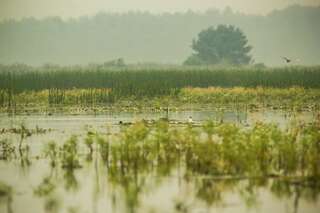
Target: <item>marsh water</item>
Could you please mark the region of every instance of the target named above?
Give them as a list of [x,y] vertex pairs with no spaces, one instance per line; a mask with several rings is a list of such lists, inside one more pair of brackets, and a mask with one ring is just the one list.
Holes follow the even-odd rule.
[[[10,160],[0,160],[0,181],[12,187],[12,193],[9,197],[0,195],[0,212],[20,213],[49,212],[149,212],[228,212],[232,213],[251,212],[279,212],[306,213],[318,212],[320,208],[319,189],[314,187],[299,185],[280,178],[220,178],[212,176],[203,176],[188,174],[183,164],[178,163],[151,168],[139,168],[135,172],[129,171],[116,172],[110,171],[97,155],[97,152],[87,157],[84,145],[80,145],[81,161],[82,168],[69,170],[58,167],[51,167],[48,159],[43,157],[42,152],[44,145],[50,141],[62,143],[72,135],[76,135],[80,138],[85,136],[88,130],[98,132],[102,134],[117,133],[120,128],[119,122],[133,122],[140,119],[153,120],[166,117],[182,126],[191,115],[194,123],[200,123],[209,119],[232,122],[242,125],[249,126],[257,121],[272,122],[285,129],[293,122],[311,122],[315,117],[312,112],[305,112],[297,114],[290,114],[278,111],[268,111],[251,113],[231,112],[218,113],[214,111],[182,111],[184,112],[157,113],[153,112],[139,113],[112,113],[97,115],[82,115],[72,116],[63,114],[50,116],[39,115],[17,116],[0,115],[0,129],[8,129],[17,127],[22,123],[29,129],[40,128],[47,130],[44,134],[34,134],[24,140],[29,146],[28,159],[14,158]],[[1,139],[6,138],[14,143],[18,143],[20,135],[8,132],[0,135]],[[51,193],[44,193],[50,189]]]

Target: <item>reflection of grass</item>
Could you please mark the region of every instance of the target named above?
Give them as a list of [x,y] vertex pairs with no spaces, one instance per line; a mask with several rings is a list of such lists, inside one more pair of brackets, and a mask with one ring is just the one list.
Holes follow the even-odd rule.
[[[177,167],[184,181],[193,184],[196,198],[205,202],[209,206],[225,206],[225,193],[239,192],[240,197],[249,208],[258,205],[259,188],[267,188],[279,198],[294,197],[297,204],[301,196],[315,202],[320,191],[319,183],[320,171],[320,150],[319,145],[320,135],[318,123],[307,124],[300,124],[284,130],[273,124],[257,123],[249,128],[227,123],[218,123],[211,121],[195,125],[190,124],[174,126],[165,118],[151,123],[144,121],[122,126],[119,133],[108,136],[88,131],[83,139],[73,136],[60,145],[54,142],[48,143],[44,151],[56,171],[62,171],[64,186],[67,192],[74,191],[80,187],[77,177],[76,168],[80,168],[82,157],[89,153],[97,164],[106,166],[108,184],[123,197],[128,212],[138,212],[145,193],[153,186],[162,183],[163,177],[169,177]],[[45,179],[33,193],[45,197],[45,209],[49,212],[58,212],[59,208],[58,200],[51,196],[59,179],[53,183],[51,179]],[[183,199],[175,203],[175,210],[181,212],[193,211]],[[86,146],[83,153],[79,153],[79,145]]]
[[[139,170],[148,170],[149,167],[174,164],[182,160],[189,172],[207,175],[258,176],[287,176],[320,177],[320,150],[318,142],[320,138],[319,127],[315,124],[293,127],[286,131],[282,131],[277,125],[258,123],[251,128],[243,128],[233,124],[206,122],[200,127],[194,127],[190,125],[183,129],[169,127],[168,121],[161,120],[151,125],[144,121],[138,122],[122,129],[120,133],[107,140],[98,134],[92,134],[88,133],[85,142],[92,155],[94,141],[97,142],[102,159],[110,166],[122,171]],[[60,147],[60,156],[62,167],[67,168],[76,168],[80,167],[77,145],[77,139],[74,135]],[[51,159],[56,157],[54,144],[50,143],[51,151],[46,153]]]
[[44,149],[44,154],[45,156],[50,158],[50,162],[52,167],[55,167],[56,165],[56,163],[58,155],[58,149],[57,144],[53,141],[51,141],[47,144],[46,145]]
[[[249,208],[258,205],[258,188],[270,188],[271,192],[280,197],[296,197],[297,203],[301,195],[314,200],[319,193],[319,176],[320,150],[318,146],[320,135],[318,124],[301,125],[284,130],[273,124],[257,123],[249,128],[226,123],[218,123],[211,121],[195,126],[191,124],[172,127],[168,120],[163,119],[150,123],[143,120],[121,128],[119,133],[107,137],[98,133],[88,132],[82,142],[88,149],[83,149],[84,155],[79,155],[78,146],[81,139],[73,136],[61,145],[51,142],[46,146],[45,153],[53,165],[59,164],[63,170],[63,178],[66,191],[74,191],[80,187],[74,172],[76,168],[80,168],[81,157],[90,154],[96,163],[100,159],[108,169],[108,180],[112,187],[123,196],[128,212],[137,212],[142,201],[142,195],[151,188],[149,176],[153,176],[156,185],[161,183],[162,177],[170,176],[173,170],[177,168],[184,173],[184,180],[194,184],[195,188],[195,196],[210,206],[224,206],[224,193],[238,191],[241,198]],[[49,194],[52,189],[49,179],[44,181],[34,193],[43,194]],[[175,210],[182,212],[190,210],[182,200],[175,205]],[[51,206],[50,201],[49,199],[46,205]]]
[[0,181],[0,197],[11,196],[12,194],[12,190],[11,186],[8,185]]
[[40,185],[35,189],[34,190],[34,194],[40,197],[44,197],[49,195],[52,194],[55,189],[56,189],[56,185],[54,184],[50,178],[51,177],[45,177]]
[[7,211],[8,213],[12,213],[13,212],[12,208],[12,204],[13,198],[12,200],[13,195],[13,191],[12,186],[8,185],[5,183],[0,181],[0,205],[2,202],[6,204]]
[[77,141],[77,137],[76,136],[72,136],[71,138],[66,141],[60,149],[60,153],[61,163],[63,168],[72,169],[81,167],[79,161]]
[[59,212],[60,203],[55,193],[56,191],[57,185],[52,179],[52,177],[48,176],[49,177],[44,177],[42,181],[33,191],[34,195],[38,196],[39,197],[44,198],[44,208],[45,212],[50,213],[54,213]]

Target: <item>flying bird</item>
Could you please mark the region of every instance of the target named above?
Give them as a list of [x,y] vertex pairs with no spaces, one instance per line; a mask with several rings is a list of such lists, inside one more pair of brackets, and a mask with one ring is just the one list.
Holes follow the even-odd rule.
[[292,60],[286,57],[281,57],[287,62],[285,63],[290,63]]

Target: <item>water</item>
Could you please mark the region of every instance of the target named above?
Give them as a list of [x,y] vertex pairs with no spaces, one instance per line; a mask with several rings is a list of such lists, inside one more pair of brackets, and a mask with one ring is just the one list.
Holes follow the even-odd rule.
[[[73,170],[63,169],[59,167],[51,168],[48,159],[44,158],[42,151],[44,144],[51,140],[61,143],[68,139],[71,135],[85,136],[87,130],[94,130],[102,134],[119,131],[119,121],[130,122],[141,119],[157,119],[168,116],[164,113],[112,113],[96,116],[87,115],[75,116],[60,115],[50,116],[21,116],[9,117],[5,115],[0,115],[0,129],[17,127],[23,122],[28,129],[38,127],[51,130],[44,134],[35,134],[27,138],[25,142],[30,146],[30,165],[23,164],[19,158],[6,161],[0,159],[0,181],[13,187],[12,196],[0,195],[0,212],[28,213],[39,212],[148,212],[224,212],[228,213],[255,212],[317,212],[320,207],[319,188],[294,184],[287,180],[273,178],[241,179],[234,178],[218,179],[214,177],[189,174],[185,171],[184,165],[176,164],[170,164],[155,168],[146,167],[142,165],[135,171],[110,171],[95,152],[91,158],[84,154],[85,147],[80,147],[81,156],[80,161],[82,168]],[[190,115],[196,123],[207,119],[222,120],[228,122],[236,122],[240,125],[249,125],[257,121],[273,122],[285,128],[295,121],[311,122],[314,117],[312,113],[303,113],[294,116],[281,112],[268,111],[248,114],[244,113],[228,112],[222,115],[214,111],[186,111],[169,113],[169,119],[184,123]],[[0,135],[0,139],[7,138],[17,145],[20,135],[7,133]],[[49,179],[52,187],[50,193],[40,195],[34,192],[40,189],[49,189],[48,184],[41,184]]]

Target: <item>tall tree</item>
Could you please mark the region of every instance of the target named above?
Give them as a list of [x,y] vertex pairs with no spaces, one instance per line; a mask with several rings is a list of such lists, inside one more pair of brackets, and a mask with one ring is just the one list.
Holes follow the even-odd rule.
[[252,48],[248,43],[247,39],[243,32],[238,28],[231,25],[230,26],[224,25],[220,25],[215,28],[211,27],[202,31],[198,35],[197,40],[193,40],[192,45],[192,49],[196,52],[188,58],[185,62],[186,65],[215,64],[222,64],[241,65],[250,63],[253,60],[249,54]]

